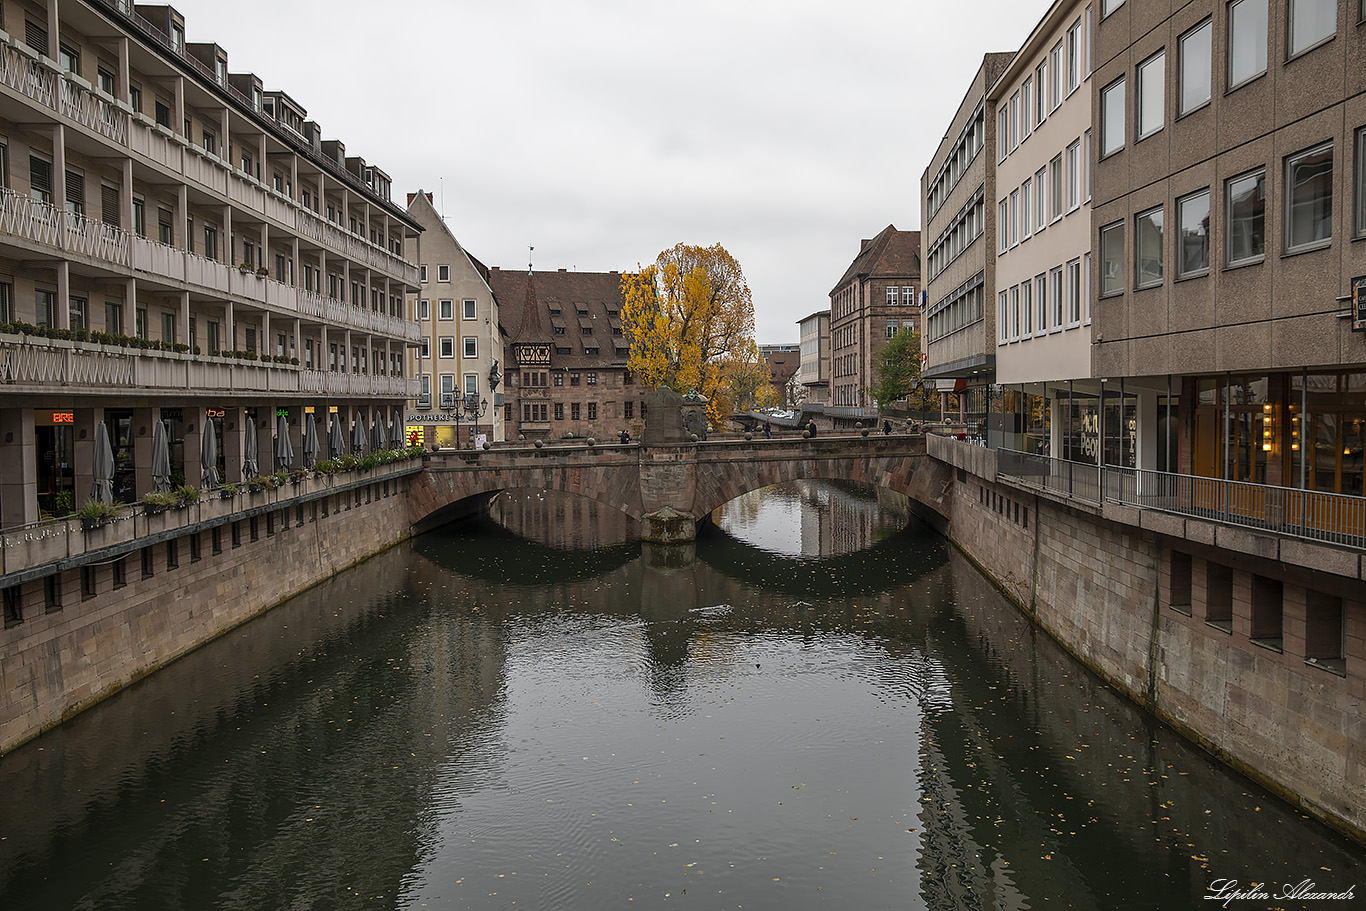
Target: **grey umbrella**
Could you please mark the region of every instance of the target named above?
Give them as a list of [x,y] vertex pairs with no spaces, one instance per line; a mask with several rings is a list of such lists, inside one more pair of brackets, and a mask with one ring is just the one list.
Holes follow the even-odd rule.
[[332,412],[329,434],[329,458],[336,459],[345,452],[345,437],[339,413]]
[[370,433],[370,452],[376,452],[386,448],[385,429],[381,418],[377,415],[374,422],[371,426]]
[[316,422],[314,414],[310,412],[306,414],[304,435],[302,443],[302,452],[304,467],[311,468],[315,465],[320,451],[320,445],[317,433]]
[[365,449],[367,435],[365,417],[358,413],[353,424],[351,441],[353,454],[358,455],[362,455]]
[[157,420],[154,427],[152,462],[151,472],[155,490],[160,491],[166,491],[170,489],[170,476],[171,472],[167,432],[163,421]]
[[205,489],[212,489],[218,487],[220,482],[217,466],[218,457],[216,436],[213,418],[206,418],[204,428],[202,443],[202,462],[204,466],[200,485]]
[[259,452],[254,418],[248,416],[244,418],[245,422],[245,439],[243,469],[243,477],[245,481],[255,477],[259,474],[258,461]]
[[92,473],[94,478],[92,496],[96,501],[107,504],[112,503],[112,480],[114,468],[114,459],[105,422],[101,420],[96,427],[95,444]]
[[275,459],[274,466],[276,471],[287,471],[291,469],[294,455],[289,435],[287,418],[283,414],[278,417],[275,444]]
[[389,444],[391,449],[401,449],[404,445],[404,440],[401,422],[399,413],[395,411],[391,420]]

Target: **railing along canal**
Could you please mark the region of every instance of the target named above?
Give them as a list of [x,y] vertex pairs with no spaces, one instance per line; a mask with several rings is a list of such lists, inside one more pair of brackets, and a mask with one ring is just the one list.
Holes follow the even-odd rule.
[[1341,494],[1131,468],[1080,463],[1010,450],[998,450],[998,473],[1019,482],[1093,503],[1105,501],[1269,531],[1298,538],[1366,549],[1366,498]]

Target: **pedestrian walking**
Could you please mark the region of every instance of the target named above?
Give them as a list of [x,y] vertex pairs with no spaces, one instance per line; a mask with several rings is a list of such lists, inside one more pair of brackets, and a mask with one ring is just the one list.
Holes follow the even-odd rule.
[[772,431],[771,424],[767,419],[764,423],[763,428],[765,439],[772,439]]
[[815,438],[817,435],[817,428],[813,418],[811,419],[806,428],[809,434],[810,438]]
[[889,420],[884,419],[882,428],[882,432],[886,435],[890,435],[892,431],[892,428]]

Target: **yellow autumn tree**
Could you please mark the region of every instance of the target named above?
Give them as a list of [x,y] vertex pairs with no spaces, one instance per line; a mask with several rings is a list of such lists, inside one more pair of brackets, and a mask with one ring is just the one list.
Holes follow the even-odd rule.
[[754,343],[754,313],[751,294],[738,261],[718,243],[708,248],[680,243],[660,253],[653,264],[622,274],[623,327],[630,346],[628,367],[638,380],[649,388],[667,386],[681,393],[698,392],[710,401],[709,418],[713,428],[721,427],[729,413],[732,401],[724,385],[730,366],[752,359],[757,352]]

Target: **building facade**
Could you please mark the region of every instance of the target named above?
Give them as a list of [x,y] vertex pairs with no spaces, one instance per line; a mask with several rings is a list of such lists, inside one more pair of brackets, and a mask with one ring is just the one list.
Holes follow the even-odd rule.
[[51,0],[44,7],[4,3],[4,27],[12,37],[0,50],[0,161],[0,359],[6,380],[0,408],[0,526],[23,525],[46,514],[65,514],[92,496],[96,429],[103,423],[112,444],[115,498],[128,500],[152,489],[153,441],[158,420],[168,432],[172,479],[201,484],[205,425],[211,421],[221,478],[241,481],[253,435],[269,468],[272,432],[283,420],[295,454],[301,452],[305,413],[339,413],[345,421],[390,426],[414,391],[404,373],[405,350],[418,333],[403,311],[405,295],[417,285],[417,225],[389,199],[389,177],[322,135],[303,109],[283,92],[268,92],[254,75],[229,73],[227,52],[213,44],[186,43],[185,20],[172,8],[106,0]]
[[590,273],[561,270],[553,272],[505,271],[493,266],[488,274],[502,321],[504,376],[503,422],[508,439],[547,440],[590,437],[607,442],[617,440],[624,429],[637,439],[643,427],[645,388],[636,384],[627,367],[629,348],[621,323],[621,273]]
[[408,195],[408,213],[423,231],[420,291],[409,294],[409,309],[421,327],[422,335],[417,347],[410,349],[410,375],[417,377],[421,386],[407,416],[407,435],[427,447],[468,447],[482,440],[488,442],[503,440],[502,344],[497,304],[488,281],[488,269],[459,243],[434,207],[432,194],[419,191]]
[[781,405],[798,405],[803,399],[804,390],[795,379],[800,365],[800,346],[795,344],[759,345],[760,354],[769,373],[769,381]]
[[925,287],[922,378],[939,381],[940,387],[982,390],[995,379],[996,331],[994,268],[997,230],[996,152],[998,145],[996,108],[986,95],[1014,56],[1008,52],[986,54],[934,155],[921,178],[922,231],[927,245],[924,260]]
[[797,374],[797,381],[804,390],[804,402],[815,404],[827,404],[829,400],[830,332],[830,311],[822,310],[811,314],[798,321],[800,344],[800,362]]
[[868,412],[868,416],[877,416],[877,404],[866,390],[875,383],[876,356],[886,341],[902,329],[914,329],[919,326],[920,252],[920,231],[900,231],[889,224],[874,238],[861,241],[860,251],[831,292],[830,339],[831,362],[829,370],[831,389],[830,405]]
[[1366,424],[1366,333],[1351,311],[1353,292],[1366,281],[1366,72],[1366,40],[1360,0],[1197,0],[1174,7],[1151,2],[1107,0],[1096,22],[1092,110],[1095,127],[1093,211],[1094,282],[1092,372],[1110,380],[1106,412],[1116,412],[1105,461],[1225,479],[1360,496],[1363,490],[1363,432]]

